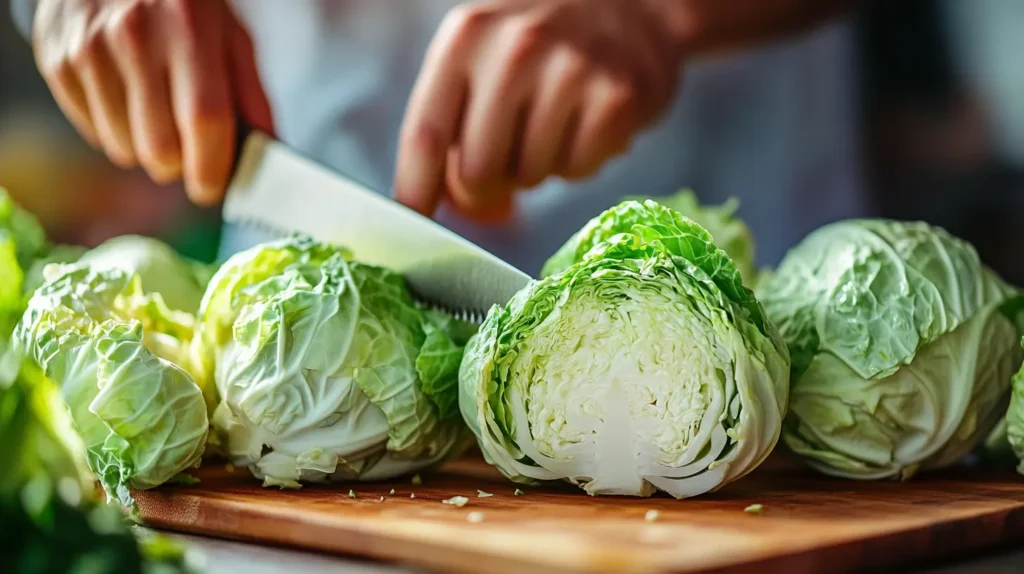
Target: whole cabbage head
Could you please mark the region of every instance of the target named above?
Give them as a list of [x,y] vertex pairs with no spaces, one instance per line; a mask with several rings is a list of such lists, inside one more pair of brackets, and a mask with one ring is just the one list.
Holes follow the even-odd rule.
[[759,290],[759,298],[789,344],[793,364],[790,412],[783,434],[786,444],[813,467],[832,475],[860,479],[907,478],[918,470],[948,466],[983,440],[1005,411],[1010,378],[1023,359],[1018,339],[1019,294],[983,265],[971,245],[925,223],[881,220],[850,220],[827,225],[811,234],[787,254],[778,268]]
[[766,458],[778,439],[787,403],[789,360],[786,348],[750,291],[744,288],[737,268],[701,226],[658,203],[627,201],[602,214],[584,230],[599,230],[604,239],[592,241],[585,232],[572,241],[591,245],[585,251],[578,245],[555,256],[578,255],[549,265],[563,270],[527,286],[506,306],[492,308],[478,334],[471,339],[460,372],[460,407],[487,460],[516,483],[566,479],[593,494],[651,495],[657,488],[679,498],[711,491],[748,473]]
[[465,449],[469,436],[457,413],[457,375],[465,341],[474,331],[439,313],[418,308],[399,275],[384,269],[349,261],[346,251],[300,236],[254,247],[232,257],[214,274],[200,309],[201,333],[197,352],[222,399],[212,419],[222,449],[235,465],[246,466],[268,486],[297,487],[303,482],[386,478],[428,467]]
[[187,364],[194,327],[194,316],[168,308],[159,293],[144,292],[139,276],[119,269],[95,270],[85,263],[69,265],[54,264],[46,268],[44,284],[33,293],[25,313],[14,332],[15,347],[40,365],[45,375],[56,382],[86,447],[88,464],[111,497],[131,506],[130,488],[145,489],[162,484],[186,469],[197,465],[203,452],[209,424],[203,395],[192,375],[181,367]]

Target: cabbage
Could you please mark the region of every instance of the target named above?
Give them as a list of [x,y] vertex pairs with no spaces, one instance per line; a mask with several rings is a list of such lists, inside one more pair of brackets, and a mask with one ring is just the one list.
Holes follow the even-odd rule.
[[982,265],[973,246],[925,223],[878,220],[854,220],[832,224],[815,231],[791,251],[758,292],[771,320],[778,326],[790,348],[793,369],[789,416],[783,434],[786,444],[812,466],[831,475],[863,479],[910,476],[918,470],[948,466],[981,443],[1005,411],[1009,381],[1024,356],[1018,343],[1017,313],[1021,303],[1019,294]]
[[23,270],[27,269],[34,260],[42,255],[50,248],[43,228],[35,216],[19,207],[5,190],[0,186],[0,234],[4,241],[14,241],[14,256]]
[[754,285],[758,274],[755,264],[755,242],[749,227],[740,219],[734,215],[740,204],[737,199],[732,198],[720,205],[711,206],[701,204],[692,190],[684,189],[671,196],[644,198],[626,198],[638,201],[650,199],[678,212],[695,222],[708,231],[716,245],[731,257],[746,285]]
[[4,470],[0,475],[0,530],[4,535],[4,561],[7,571],[23,573],[76,572],[171,573],[191,571],[184,552],[170,541],[149,535],[136,540],[119,509],[99,503],[95,498],[92,476],[85,463],[85,446],[77,435],[71,418],[56,388],[29,361],[24,364],[13,353],[5,356],[0,368],[0,460],[4,461]]
[[34,291],[45,283],[45,268],[51,264],[71,264],[77,262],[88,250],[84,247],[73,245],[58,244],[53,246],[38,258],[34,260],[24,274],[23,291],[26,302]]
[[45,253],[48,247],[44,231],[36,218],[16,205],[5,190],[0,186],[0,353],[6,348],[6,341],[14,327],[24,307],[26,291],[26,277],[34,261]]
[[506,306],[492,308],[476,336],[470,341],[460,372],[460,407],[487,460],[513,481],[524,483],[565,479],[592,494],[650,495],[658,488],[680,499],[713,490],[750,472],[767,457],[778,439],[787,402],[789,359],[784,343],[749,290],[744,288],[736,267],[701,226],[658,203],[627,201],[598,216],[545,267],[564,270],[528,285]]
[[194,326],[194,316],[168,308],[159,292],[145,292],[139,275],[113,268],[97,270],[84,262],[71,265],[56,264],[46,267],[45,284],[35,291],[13,336],[18,348],[37,363],[48,377],[56,382],[87,448],[87,461],[109,495],[130,506],[129,488],[144,489],[163,484],[181,471],[198,465],[208,432],[207,410],[201,390],[186,369]]
[[138,276],[143,290],[147,292],[159,292],[165,304],[171,309],[196,314],[209,278],[204,265],[183,258],[170,246],[156,239],[142,236],[127,235],[110,239],[81,256],[80,262],[95,270],[120,269]]
[[92,484],[92,476],[85,463],[85,448],[75,431],[69,414],[53,384],[44,377],[37,367],[26,361],[22,363],[15,353],[7,352],[0,361],[0,457],[4,462],[4,470],[0,475],[0,506],[18,504],[25,488],[35,481],[47,481],[49,488],[56,489],[59,483],[66,496],[74,500],[87,497]]
[[387,270],[350,261],[344,250],[306,238],[297,237],[258,246],[233,256],[216,272],[203,298],[199,315],[201,336],[196,345],[197,363],[204,365],[206,379],[214,381],[221,400],[212,421],[222,449],[236,466],[246,466],[268,486],[297,487],[303,482],[386,478],[423,468],[463,451],[468,436],[457,412],[457,376],[467,329],[441,313],[420,309],[412,300],[401,277]]
[[1024,365],[1012,378],[1011,395],[1008,409],[1005,417],[989,439],[988,451],[996,451],[997,455],[1003,446],[1008,445],[1019,462],[1017,469],[1019,473],[1024,474]]

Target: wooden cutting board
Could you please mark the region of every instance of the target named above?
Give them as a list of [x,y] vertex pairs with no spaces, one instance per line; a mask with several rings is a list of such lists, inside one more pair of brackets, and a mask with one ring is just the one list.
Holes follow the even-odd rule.
[[[297,491],[264,489],[244,470],[212,465],[197,472],[203,481],[197,486],[170,486],[136,494],[143,522],[158,528],[409,563],[451,572],[787,572],[840,572],[879,566],[903,565],[1024,537],[1024,478],[1010,471],[963,470],[920,476],[909,482],[857,482],[826,478],[783,460],[769,461],[751,475],[719,492],[680,502],[662,495],[651,498],[591,497],[573,487],[523,488],[524,495],[514,496],[515,487],[479,459],[471,456],[422,475],[422,484],[414,486],[408,478],[385,483],[309,486]],[[462,508],[441,503],[458,494],[470,498]],[[750,504],[762,504],[761,515],[743,512]],[[657,520],[644,520],[649,510],[658,510]],[[478,498],[478,489],[494,495]]]

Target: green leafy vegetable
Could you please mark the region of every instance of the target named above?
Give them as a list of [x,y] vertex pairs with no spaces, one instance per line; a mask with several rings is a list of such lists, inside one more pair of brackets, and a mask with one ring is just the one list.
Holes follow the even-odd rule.
[[169,309],[195,314],[198,310],[205,288],[211,275],[208,266],[182,258],[173,248],[159,240],[143,236],[127,235],[111,239],[84,254],[79,261],[97,271],[116,269],[138,276],[143,292],[159,294]]
[[754,263],[755,257],[755,242],[749,227],[734,214],[739,207],[739,201],[733,198],[721,205],[710,206],[701,204],[692,190],[684,189],[671,196],[666,197],[628,198],[638,201],[649,199],[678,212],[697,223],[710,233],[716,246],[726,252],[733,261],[747,285],[754,285],[757,273]]
[[45,254],[33,261],[25,274],[23,292],[26,302],[34,291],[45,283],[44,271],[49,264],[71,264],[76,262],[88,251],[84,247],[72,245],[54,245]]
[[748,473],[764,459],[778,440],[787,401],[789,358],[783,341],[764,317],[759,303],[743,285],[737,268],[703,228],[672,210],[651,202],[625,202],[594,219],[545,268],[565,270],[528,285],[506,307],[495,307],[467,348],[460,374],[460,408],[487,459],[512,480],[523,483],[565,478],[593,494],[651,495],[658,488],[680,498],[713,490]]
[[1005,417],[1001,422],[1000,426],[989,439],[989,453],[1001,451],[1007,443],[1019,461],[1017,469],[1019,473],[1024,474],[1024,365],[1012,378],[1011,396],[1008,410]]
[[[23,309],[26,296],[26,275],[35,260],[46,252],[48,247],[44,231],[36,218],[16,205],[6,191],[0,186],[0,341],[6,341],[18,320]],[[6,345],[4,342],[0,347],[1,352]]]
[[918,470],[948,466],[982,441],[1003,414],[1010,378],[1024,357],[1017,342],[1020,296],[981,263],[973,247],[938,228],[921,223],[857,219],[828,225],[814,232],[789,253],[758,294],[789,345],[793,364],[790,416],[783,433],[787,445],[816,469],[838,476],[867,479],[890,477],[907,478]]
[[461,452],[469,438],[457,414],[457,376],[467,327],[439,314],[421,309],[411,299],[402,277],[387,270],[350,261],[345,251],[307,238],[296,237],[256,247],[230,258],[213,277],[200,307],[201,337],[197,351],[222,400],[212,420],[224,449],[235,465],[245,465],[268,485],[350,479],[384,479],[423,468]]
[[0,473],[0,532],[4,533],[4,563],[6,571],[30,574],[61,572],[177,573],[191,570],[183,549],[164,538],[148,534],[135,539],[119,509],[94,501],[92,478],[85,464],[85,448],[55,387],[32,365],[26,364],[19,370],[19,361],[8,353],[0,370],[0,457],[4,462],[4,472]]
[[89,465],[110,496],[130,506],[129,488],[144,489],[162,484],[180,472],[199,463],[207,434],[208,420],[203,394],[192,376],[178,365],[186,365],[195,322],[191,314],[169,309],[158,292],[145,293],[139,276],[117,269],[94,270],[86,263],[48,266],[45,284],[34,293],[14,336],[17,346],[41,366],[46,375],[57,382],[87,449]]
[[45,254],[49,247],[44,230],[35,216],[19,207],[13,200],[4,188],[0,187],[0,236],[5,236],[2,240],[13,242],[15,255],[19,265],[23,269],[27,269],[35,259]]

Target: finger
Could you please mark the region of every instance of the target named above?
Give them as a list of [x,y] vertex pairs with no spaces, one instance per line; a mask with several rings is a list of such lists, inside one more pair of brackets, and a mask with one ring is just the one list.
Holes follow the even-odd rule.
[[456,21],[453,25],[446,20],[429,48],[420,73],[411,95],[400,132],[394,191],[395,200],[425,215],[432,215],[445,192],[448,153],[457,136],[467,95],[467,82],[462,59],[451,55],[463,53],[468,48],[470,28]]
[[123,80],[118,72],[104,43],[90,40],[87,55],[77,58],[76,66],[98,141],[112,162],[123,168],[134,167],[137,163],[127,112],[125,91]]
[[448,201],[457,213],[466,218],[481,224],[493,225],[506,223],[513,218],[514,210],[514,198],[515,186],[509,183],[491,188],[490,200],[485,204],[472,203],[464,201],[457,201],[452,198],[461,196],[465,197],[469,193],[461,179],[459,166],[461,162],[460,152],[458,148],[452,148],[448,156],[448,166],[446,170],[446,185]]
[[512,27],[491,51],[477,62],[472,78],[471,93],[461,136],[462,160],[460,167],[460,175],[470,194],[463,198],[481,206],[491,201],[491,188],[507,180],[516,170],[512,150],[518,133],[522,133],[526,115],[522,113],[523,104],[531,98],[536,81],[539,57],[545,46],[539,38],[524,33]]
[[636,84],[635,94],[636,98],[635,106],[638,113],[637,121],[639,125],[646,125],[655,120],[665,109],[670,101],[672,91],[677,79],[677,70],[672,64],[665,61],[664,52],[658,48],[659,44],[655,39],[637,38],[630,46],[631,61],[636,63],[633,68],[622,71],[632,76]]
[[115,62],[125,83],[128,115],[132,137],[139,162],[153,180],[159,183],[168,183],[181,177],[182,171],[181,147],[173,115],[165,67],[155,65],[147,40],[149,28],[145,13],[140,9],[124,11],[118,18],[112,20],[107,33],[112,45],[119,48],[112,51]]
[[[225,50],[224,24],[226,16],[223,7],[211,11],[201,4],[175,3],[177,10],[172,13],[170,25],[180,41],[174,42],[169,53],[170,82],[172,107],[182,147],[183,169],[186,189],[193,202],[202,205],[211,205],[220,201],[226,187],[234,157],[236,121],[230,97],[228,73]],[[194,14],[195,10],[203,10],[202,14]]]
[[572,112],[581,99],[581,91],[587,72],[587,66],[583,58],[570,51],[561,51],[554,54],[545,66],[540,78],[537,94],[526,124],[519,156],[517,175],[520,184],[525,188],[534,187],[556,172],[560,147],[566,138]]
[[271,107],[262,85],[256,62],[254,47],[250,36],[234,16],[229,14],[231,23],[228,30],[228,62],[234,99],[242,117],[249,126],[272,136],[275,134]]
[[642,73],[644,88],[639,95],[643,97],[646,105],[643,116],[639,120],[643,126],[655,120],[665,111],[671,101],[672,95],[676,88],[681,70],[681,61],[670,37],[657,31],[665,29],[656,22],[652,22],[652,14],[639,10],[631,12],[629,16],[644,20],[637,25],[656,31],[651,34],[635,38],[634,52],[638,67]]
[[76,73],[72,67],[66,62],[56,68],[55,72],[45,74],[48,83],[55,100],[61,110],[70,122],[88,144],[94,148],[99,148],[99,141],[90,115],[88,103],[83,89]]
[[588,87],[586,100],[579,119],[579,127],[575,134],[562,175],[569,179],[582,179],[595,173],[607,159],[628,149],[637,121],[634,91],[630,84],[614,80],[606,76],[594,79]]

